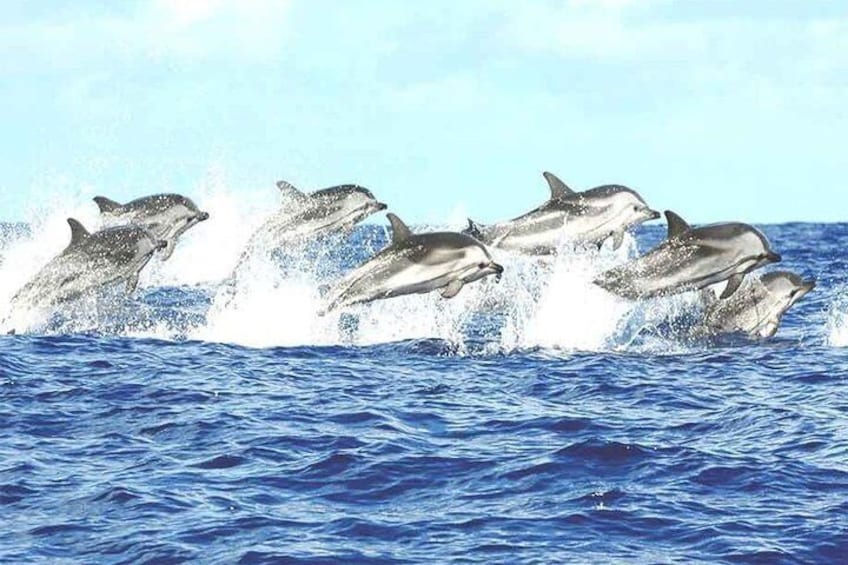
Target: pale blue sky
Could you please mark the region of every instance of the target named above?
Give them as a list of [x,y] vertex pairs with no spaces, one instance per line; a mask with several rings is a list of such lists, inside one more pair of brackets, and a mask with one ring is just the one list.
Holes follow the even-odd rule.
[[0,218],[15,219],[45,191],[93,186],[119,200],[165,190],[190,193],[211,169],[224,170],[232,188],[266,186],[283,177],[309,190],[346,182],[365,184],[409,222],[442,221],[450,210],[463,209],[483,222],[513,216],[545,199],[542,170],[552,170],[578,190],[613,181],[636,187],[653,207],[674,209],[693,222],[740,219],[759,222],[848,220],[846,148],[848,89],[848,2],[597,0],[548,2],[482,1],[271,1],[157,0],[132,2],[4,2],[0,17]]

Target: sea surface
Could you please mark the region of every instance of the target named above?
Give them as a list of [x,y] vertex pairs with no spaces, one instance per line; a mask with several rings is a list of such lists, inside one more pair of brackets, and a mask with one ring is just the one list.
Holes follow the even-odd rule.
[[[653,563],[848,563],[848,349],[848,225],[791,224],[762,226],[787,268],[818,279],[818,287],[789,311],[775,339],[760,343],[737,337],[710,339],[692,337],[700,317],[696,294],[633,304],[616,299],[590,284],[594,274],[649,248],[665,235],[662,225],[643,228],[618,251],[570,253],[543,262],[499,255],[508,270],[499,285],[490,279],[467,287],[452,301],[434,295],[399,298],[320,318],[316,313],[331,282],[386,243],[382,225],[362,226],[349,238],[327,239],[297,253],[256,261],[243,273],[230,272],[253,225],[220,198],[212,201],[212,219],[188,233],[169,262],[151,261],[135,297],[107,294],[42,320],[16,320],[18,334],[0,336],[0,562],[7,563]],[[59,210],[0,232],[0,319],[14,291],[68,241],[65,215],[94,215],[81,204],[79,210]]]

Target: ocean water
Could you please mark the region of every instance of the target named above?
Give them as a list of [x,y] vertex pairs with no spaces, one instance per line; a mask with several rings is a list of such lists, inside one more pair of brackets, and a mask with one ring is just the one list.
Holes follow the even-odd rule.
[[10,295],[67,242],[66,215],[96,223],[88,205],[67,206],[0,232],[0,313],[19,333],[0,337],[0,562],[202,563],[474,563],[645,562],[829,563],[848,562],[848,359],[848,294],[845,250],[848,225],[788,224],[762,227],[790,270],[819,279],[817,288],[789,311],[777,336],[768,342],[691,337],[698,320],[698,301],[689,295],[637,304],[617,300],[590,284],[593,274],[650,247],[665,234],[662,225],[642,229],[618,252],[568,253],[548,262],[500,256],[507,269],[503,281],[471,285],[450,302],[433,295],[399,298],[324,317],[316,316],[328,284],[386,242],[382,226],[363,226],[348,239],[327,239],[297,254],[252,263],[232,280],[231,270],[256,221],[221,194],[207,198],[212,219],[188,233],[169,262],[151,262],[134,297],[105,294],[55,316],[8,315]]

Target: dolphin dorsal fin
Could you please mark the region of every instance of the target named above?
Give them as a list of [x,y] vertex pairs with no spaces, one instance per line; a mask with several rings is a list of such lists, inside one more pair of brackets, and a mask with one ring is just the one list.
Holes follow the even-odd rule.
[[301,191],[289,182],[282,180],[276,182],[277,187],[283,196],[293,199],[297,202],[301,202],[306,200],[310,197]]
[[677,236],[691,229],[691,226],[677,214],[670,210],[666,210],[665,213],[668,225],[668,231],[667,238],[671,238]]
[[408,227],[399,217],[392,213],[386,214],[392,228],[392,244],[399,244],[411,237],[412,233]]
[[90,236],[90,234],[86,228],[77,220],[73,218],[68,218],[67,221],[71,230],[71,240],[68,247],[76,245],[82,242]]
[[294,185],[284,180],[280,180],[275,183],[277,187],[281,192],[285,193],[289,191],[295,191],[300,192]]
[[563,199],[576,194],[576,192],[569,187],[560,179],[552,173],[545,171],[543,175],[549,185],[551,193],[551,199],[556,200]]
[[102,196],[98,196],[93,198],[99,209],[102,214],[109,214],[114,212],[119,209],[122,205],[115,201]]

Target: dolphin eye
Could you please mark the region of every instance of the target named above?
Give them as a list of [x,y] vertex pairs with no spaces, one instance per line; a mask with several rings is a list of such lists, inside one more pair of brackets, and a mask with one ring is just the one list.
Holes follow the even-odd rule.
[[482,262],[478,263],[478,268],[481,269],[485,269],[486,267],[486,263]]
[[638,205],[634,205],[633,208],[634,211],[637,212],[639,211],[639,207]]

